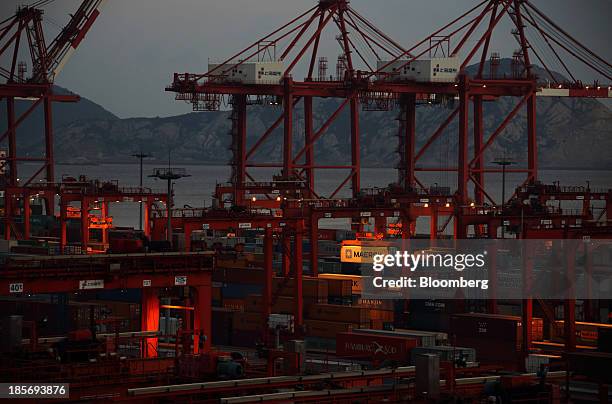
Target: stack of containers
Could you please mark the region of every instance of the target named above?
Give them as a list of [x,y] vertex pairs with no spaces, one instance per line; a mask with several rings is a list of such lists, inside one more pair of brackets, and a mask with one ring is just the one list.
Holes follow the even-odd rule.
[[466,362],[476,362],[476,353],[475,349],[471,348],[448,346],[431,346],[429,347],[415,347],[411,353],[411,364],[416,364],[416,356],[420,354],[435,354],[440,357],[440,361],[453,362],[460,360],[464,360]]
[[211,331],[212,344],[217,345],[229,346],[232,342],[231,335],[232,337],[232,331],[233,317],[235,310],[225,308],[215,307],[212,310],[212,333]]
[[[522,346],[522,330],[521,317],[514,316],[474,313],[466,313],[464,314],[456,314],[451,317],[451,332],[457,345],[475,348],[480,362],[502,364],[509,367],[518,367],[518,359]],[[541,318],[533,318],[532,335],[532,340],[541,340],[543,336],[543,322]]]
[[424,331],[403,329],[387,330],[365,329],[354,330],[357,333],[369,335],[373,337],[376,336],[383,336],[403,338],[413,339],[417,341],[417,346],[422,347],[433,347],[447,343],[448,338],[447,334],[438,332],[430,332]]
[[452,315],[456,313],[456,309],[458,305],[456,301],[452,300],[440,300],[430,299],[428,300],[411,300],[408,309],[408,323],[409,327],[420,330],[437,331],[450,332],[450,319]]
[[382,335],[371,335],[352,332],[350,333],[340,333],[337,335],[336,352],[337,356],[345,358],[369,360],[377,362],[394,361],[400,364],[408,364],[411,351],[416,347],[418,343],[416,339]]
[[[598,346],[599,334],[607,332],[612,332],[612,324],[585,322],[576,322],[575,324],[576,344],[581,346],[596,347]],[[550,332],[552,342],[564,343],[565,339],[564,330],[564,320],[558,320],[555,327],[551,327]]]

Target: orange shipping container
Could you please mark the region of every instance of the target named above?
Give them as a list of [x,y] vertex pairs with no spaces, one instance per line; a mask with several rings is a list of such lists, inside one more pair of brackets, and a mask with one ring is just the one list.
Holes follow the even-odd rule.
[[353,323],[366,326],[369,326],[370,320],[370,316],[369,309],[357,307],[325,304],[315,304],[308,309],[308,318],[312,319],[328,321],[340,321]]
[[371,299],[358,297],[353,298],[354,305],[361,307],[381,310],[394,311],[394,300],[375,299]]
[[393,322],[394,320],[394,312],[392,311],[373,309],[365,307],[363,307],[363,308],[368,310],[370,314],[370,319],[373,320],[379,320],[383,322]]
[[[293,314],[295,310],[295,302],[293,298],[281,296],[277,296],[279,297],[273,298],[273,302],[272,313],[287,314]],[[249,295],[245,300],[245,311],[257,313],[261,313],[263,310],[263,297],[260,295]]]
[[325,279],[326,284],[327,282],[328,292],[329,296],[340,297],[350,297],[352,294],[352,280],[348,279]]
[[222,307],[228,309],[230,309],[238,311],[245,311],[245,301],[242,299],[234,299],[224,298],[222,302]]
[[[575,328],[576,342],[578,345],[595,347],[598,346],[599,332],[602,329],[612,329],[612,324],[585,322],[575,322]],[[564,321],[559,319],[556,323],[556,327],[551,327],[551,340],[558,343],[564,342],[565,338]]]
[[352,294],[357,295],[361,294],[363,289],[363,280],[361,276],[357,275],[332,274],[319,274],[318,277],[320,279],[331,279],[350,280],[351,284]]
[[[303,290],[302,297],[313,299],[319,302],[326,302],[328,297],[328,286],[326,282],[313,278],[304,278],[302,286]],[[292,297],[296,296],[295,283],[295,279],[287,279],[280,277],[273,278],[273,291],[282,296]]]

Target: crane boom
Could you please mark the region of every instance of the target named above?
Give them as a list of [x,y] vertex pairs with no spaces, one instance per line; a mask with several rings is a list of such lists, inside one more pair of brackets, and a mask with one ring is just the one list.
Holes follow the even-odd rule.
[[48,79],[52,82],[79,45],[99,15],[101,7],[107,0],[84,0],[69,22],[51,43],[47,50],[47,56],[51,62],[47,73]]

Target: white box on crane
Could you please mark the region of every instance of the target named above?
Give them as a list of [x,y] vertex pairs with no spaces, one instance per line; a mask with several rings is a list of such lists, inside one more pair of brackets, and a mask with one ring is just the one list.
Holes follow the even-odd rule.
[[280,84],[282,80],[284,69],[283,62],[245,62],[241,63],[229,63],[222,66],[219,64],[209,64],[208,69],[212,77],[216,77],[221,81],[248,84]]
[[400,60],[389,63],[389,61],[378,61],[377,68],[386,73],[392,74],[384,79],[391,81],[403,80],[419,82],[428,82],[451,83],[456,81],[460,66],[460,62],[458,57],[444,57],[440,58],[421,59],[408,62],[407,60]]

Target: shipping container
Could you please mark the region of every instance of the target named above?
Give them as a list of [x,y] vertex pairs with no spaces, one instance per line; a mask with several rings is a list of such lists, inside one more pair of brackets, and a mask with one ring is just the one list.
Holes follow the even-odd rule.
[[234,332],[239,331],[262,331],[264,327],[264,320],[261,313],[243,312],[235,312],[232,318],[232,328]]
[[[328,286],[326,282],[316,278],[304,277],[302,285],[302,294],[305,298],[309,298],[310,301],[324,303],[328,301]],[[288,297],[292,297],[296,296],[295,279],[290,278],[274,277],[272,288],[275,294]]]
[[370,320],[370,316],[369,309],[350,306],[346,306],[323,304],[314,304],[309,309],[307,318],[311,319],[329,321],[340,321],[354,323],[363,326],[369,326]]
[[259,342],[262,342],[262,335],[260,331],[256,330],[233,330],[231,337],[231,346],[250,348],[255,348]]
[[408,364],[411,350],[417,346],[417,340],[409,338],[395,337],[383,335],[371,335],[355,333],[338,333],[336,340],[336,355],[340,357],[364,359],[371,359],[379,361],[384,360],[391,360]]
[[452,314],[456,313],[457,308],[459,305],[456,300],[447,300],[425,299],[427,300],[417,299],[419,300],[413,299],[415,300],[410,300],[409,307],[410,313],[427,314],[437,313]]
[[336,240],[336,230],[334,229],[318,229],[318,240]]
[[287,332],[293,333],[295,330],[294,323],[295,325],[294,317],[293,315],[287,314],[271,313],[268,319],[268,328],[275,330],[277,329],[284,330],[289,331]]
[[252,284],[228,283],[222,289],[222,299],[244,299],[248,296],[254,294],[261,294],[263,290],[263,285]]
[[486,337],[455,336],[453,342],[460,346],[474,348],[479,362],[487,364],[511,364],[514,366],[519,365],[521,356],[519,351],[520,347],[517,347],[517,341],[506,339],[498,339]]
[[309,351],[335,353],[336,347],[336,338],[325,338],[306,336],[304,339],[306,346],[306,350]]
[[386,330],[358,329],[354,331],[355,333],[377,335],[402,338],[415,339],[417,342],[417,346],[430,347],[445,343],[448,339],[448,336],[444,333],[431,332],[415,330],[400,329],[396,329],[392,331]]
[[361,276],[357,275],[332,274],[319,274],[318,278],[323,279],[347,280],[351,280],[351,293],[354,295],[361,295],[363,288],[363,280]]
[[460,64],[459,58],[455,57],[439,57],[441,58],[422,59],[409,61],[405,60],[389,61],[378,61],[377,68],[382,71],[391,75],[389,76],[379,76],[384,80],[404,80],[420,82],[433,82],[454,83],[459,72]]
[[336,232],[335,240],[339,242],[346,240],[354,240],[356,237],[356,232],[355,232],[351,230],[337,229]]
[[212,295],[211,296],[212,300],[217,301],[221,301],[222,297],[222,288],[220,287],[215,287],[213,286],[211,291]]
[[[521,317],[515,316],[475,313],[466,313],[462,314],[456,314],[451,317],[451,332],[458,336],[476,338],[480,337],[506,341],[511,340],[516,342],[519,348],[522,340],[522,321]],[[532,340],[538,341],[543,339],[543,320],[540,318],[533,318],[532,323]]]
[[336,321],[329,321],[306,319],[308,320],[304,320],[306,335],[310,337],[329,338],[336,338],[336,334],[343,332],[348,332],[356,328],[355,324],[351,323]]
[[598,350],[603,352],[612,353],[612,329],[608,328],[603,328],[599,330],[598,337]]
[[328,299],[327,303],[329,304],[338,305],[352,305],[353,300],[352,297],[347,297],[329,296]]
[[212,312],[211,331],[212,345],[230,345],[231,341],[233,317],[235,311],[230,309],[218,308],[213,308]]
[[232,310],[237,311],[245,311],[246,302],[245,299],[237,299],[223,298],[221,307]]
[[450,333],[451,316],[450,314],[442,313],[416,313],[411,311],[407,316],[406,328],[428,331],[439,331],[447,333]]
[[334,274],[341,274],[341,263],[337,259],[333,258],[326,259],[318,259],[318,266],[319,274],[329,273]]
[[209,74],[217,80],[235,83],[250,84],[279,84],[282,80],[284,69],[284,65],[282,61],[251,61],[238,64],[226,64],[224,65],[209,63],[208,68]]
[[378,299],[364,298],[358,295],[351,295],[351,304],[355,306],[374,309],[394,312],[395,306],[395,300]]
[[340,244],[336,241],[318,240],[318,257],[339,257],[341,248]]
[[[277,296],[272,299],[273,306],[272,304],[272,313],[291,314],[295,313],[295,299],[291,297]],[[244,300],[244,305],[245,311],[259,313],[263,312],[263,297],[260,295],[250,295]]]
[[225,284],[249,284],[261,286],[264,282],[264,273],[263,269],[255,268],[239,268],[234,265],[227,268],[221,267],[218,260],[217,262],[217,266],[213,272],[212,277],[214,282],[221,282]]
[[[584,346],[594,347],[598,347],[598,342],[600,330],[608,330],[608,332],[612,332],[612,324],[585,322],[576,322],[575,326],[576,344]],[[551,327],[551,340],[554,342],[558,342],[562,343],[565,341],[564,328],[564,320],[556,321],[556,327]]]
[[526,359],[526,371],[532,373],[536,373],[540,371],[543,365],[549,365],[552,363],[561,361],[561,356],[552,355],[536,354],[530,354]]
[[416,355],[423,354],[435,354],[440,357],[440,361],[453,362],[459,361],[472,362],[476,362],[476,349],[464,347],[444,346],[422,347],[418,346],[413,349],[411,353],[411,364],[415,364]]
[[352,279],[340,279],[326,278],[325,283],[327,284],[328,292],[329,297],[349,298],[350,299],[352,295]]

